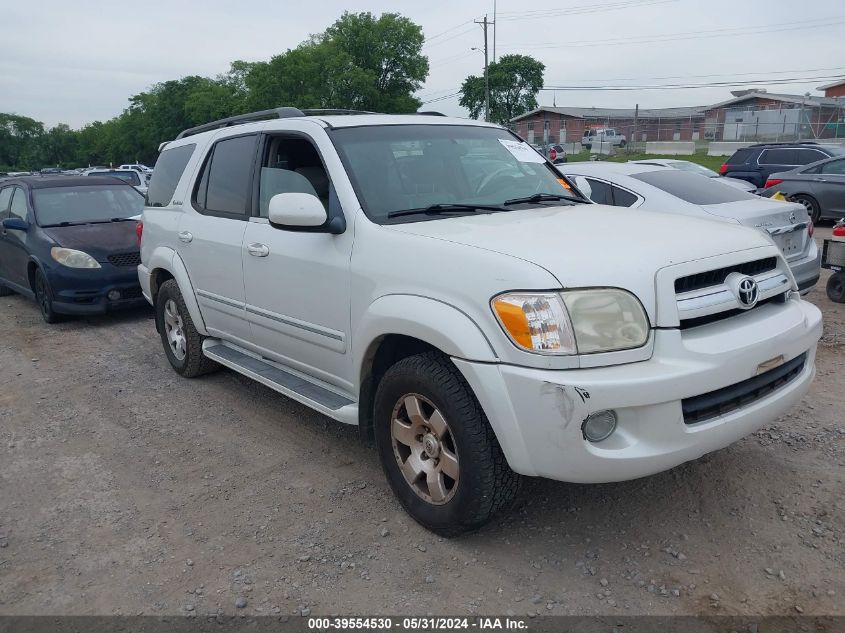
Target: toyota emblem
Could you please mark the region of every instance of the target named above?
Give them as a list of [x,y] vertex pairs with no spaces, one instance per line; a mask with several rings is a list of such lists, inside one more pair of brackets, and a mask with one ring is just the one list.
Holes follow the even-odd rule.
[[737,298],[742,307],[749,309],[753,307],[757,304],[759,297],[759,289],[756,281],[750,277],[746,277],[738,283],[736,292]]

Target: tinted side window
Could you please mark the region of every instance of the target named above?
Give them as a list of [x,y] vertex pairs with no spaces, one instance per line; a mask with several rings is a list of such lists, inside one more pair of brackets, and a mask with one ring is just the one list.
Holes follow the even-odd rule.
[[[251,188],[257,136],[251,135],[222,140],[214,146],[212,155],[206,165],[202,179],[206,182],[204,209],[210,212],[237,215],[248,215],[248,199]],[[196,202],[200,203],[201,197],[198,190]]]
[[613,201],[612,197],[611,186],[607,183],[589,178],[585,178],[590,188],[590,199],[599,204],[613,205]]
[[6,187],[0,191],[0,220],[4,219],[7,215],[14,187]]
[[817,150],[811,149],[800,149],[796,150],[797,155],[797,164],[804,165],[828,158],[827,155]]
[[[841,159],[826,163],[817,170],[817,173],[832,174],[845,175],[845,159]],[[2,200],[0,200],[0,217],[2,214]]]
[[763,151],[758,161],[761,164],[788,165],[797,165],[797,150],[791,149],[769,149]]
[[195,143],[170,149],[165,149],[157,160],[146,197],[146,206],[161,207],[170,204],[178,183],[195,148]]
[[636,203],[638,199],[637,196],[625,190],[615,186],[612,187],[615,206],[629,207]]
[[751,149],[742,148],[738,150],[728,159],[727,164],[742,164],[747,163],[753,152]]
[[23,220],[27,220],[27,212],[28,208],[26,198],[26,193],[22,188],[18,187],[15,190],[11,203],[9,217],[17,217]]

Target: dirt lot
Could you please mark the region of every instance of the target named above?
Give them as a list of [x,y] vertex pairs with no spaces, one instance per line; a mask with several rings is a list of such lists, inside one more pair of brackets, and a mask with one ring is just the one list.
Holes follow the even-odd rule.
[[127,614],[228,613],[529,614],[845,614],[845,364],[845,305],[831,304],[819,288],[809,295],[825,312],[825,334],[817,356],[818,377],[806,399],[788,415],[729,448],[657,476],[620,484],[581,486],[538,480],[529,482],[514,510],[478,534],[452,541],[438,539],[410,521],[390,494],[372,449],[359,443],[356,433],[227,370],[190,382],[170,371],[148,312],[45,326],[34,303],[12,296],[0,302],[0,614]]

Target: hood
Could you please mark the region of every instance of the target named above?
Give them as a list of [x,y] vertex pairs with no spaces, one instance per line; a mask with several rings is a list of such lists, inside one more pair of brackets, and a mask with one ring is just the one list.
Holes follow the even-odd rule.
[[676,215],[624,209],[602,205],[584,204],[575,206],[538,208],[489,214],[465,216],[389,226],[398,231],[443,240],[496,252],[530,262],[550,272],[564,288],[606,286],[625,288],[637,295],[653,319],[655,308],[655,276],[659,269],[676,264],[759,247],[771,247],[771,241],[758,231],[730,224]]
[[128,221],[55,227],[41,229],[59,246],[82,251],[87,253],[100,262],[106,261],[109,255],[132,252],[137,252],[139,248],[135,230],[137,222]]

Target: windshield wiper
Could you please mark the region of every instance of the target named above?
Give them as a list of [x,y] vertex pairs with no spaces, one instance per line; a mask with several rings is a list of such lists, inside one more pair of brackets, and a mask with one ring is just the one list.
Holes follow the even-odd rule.
[[51,224],[41,225],[41,228],[50,228],[59,227],[76,226],[89,224],[92,222],[82,221],[78,221],[74,222],[70,221],[62,221],[62,222]]
[[505,206],[524,203],[536,203],[548,201],[557,201],[564,200],[579,203],[586,203],[587,201],[574,196],[556,194],[544,193],[537,193],[530,196],[506,200],[503,204]]
[[405,216],[416,215],[435,215],[447,213],[455,213],[485,211],[506,211],[500,206],[471,204],[453,203],[440,203],[425,207],[392,211],[387,214],[388,219]]

